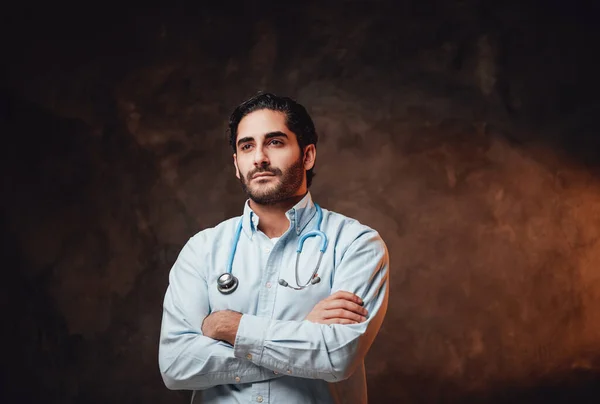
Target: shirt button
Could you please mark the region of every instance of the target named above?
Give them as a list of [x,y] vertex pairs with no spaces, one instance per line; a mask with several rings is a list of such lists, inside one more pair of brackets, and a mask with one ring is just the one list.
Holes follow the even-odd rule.
[[265,253],[270,253],[271,249],[272,248],[266,247],[264,249]]
[[268,288],[271,288],[272,285],[271,282],[267,282],[265,286]]
[[235,379],[235,381],[239,383],[241,380],[239,376],[236,376]]
[[263,397],[259,395],[258,397],[257,395],[256,401],[259,402],[259,403],[263,401]]
[[247,354],[246,357],[249,361],[250,360],[252,359],[252,355],[251,354]]

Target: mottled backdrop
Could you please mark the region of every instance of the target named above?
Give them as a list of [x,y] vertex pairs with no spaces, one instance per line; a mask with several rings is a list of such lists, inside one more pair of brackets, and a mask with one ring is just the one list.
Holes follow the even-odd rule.
[[190,393],[168,391],[161,382],[156,361],[162,299],[169,270],[183,244],[192,234],[242,212],[244,197],[235,177],[225,130],[228,115],[236,104],[262,89],[298,98],[312,113],[320,136],[313,197],[326,208],[354,217],[380,231],[391,254],[391,298],[387,318],[366,362],[371,403],[489,402],[494,403],[600,402],[600,161],[597,3],[566,2],[442,0],[438,1],[333,1],[322,3],[215,2],[211,8],[151,5],[131,7],[92,3],[9,6],[3,16],[1,189],[3,340],[2,403],[186,403]]

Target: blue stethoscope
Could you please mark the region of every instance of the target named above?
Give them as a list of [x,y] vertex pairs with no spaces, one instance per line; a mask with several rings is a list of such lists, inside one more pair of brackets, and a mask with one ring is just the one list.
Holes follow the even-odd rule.
[[[289,287],[295,290],[301,290],[309,286],[318,283],[321,279],[317,275],[323,255],[327,247],[328,242],[328,238],[320,229],[323,216],[322,211],[319,205],[315,204],[317,212],[317,220],[316,229],[305,233],[299,240],[296,255],[295,267],[296,287],[290,285],[283,279],[278,279],[280,286]],[[302,251],[304,242],[308,238],[317,236],[321,238],[321,245],[320,252],[317,264],[308,281],[301,285],[299,280],[298,267],[300,255]],[[235,291],[239,283],[238,279],[232,274],[232,268],[234,259],[242,228],[243,219],[240,219],[234,238],[231,252],[228,261],[227,272],[223,273],[217,280],[217,290],[223,294],[229,294]]]

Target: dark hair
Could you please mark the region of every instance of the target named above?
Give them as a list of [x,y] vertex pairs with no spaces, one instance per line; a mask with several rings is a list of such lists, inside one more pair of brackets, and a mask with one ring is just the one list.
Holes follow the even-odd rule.
[[[247,115],[255,111],[265,109],[282,112],[286,115],[286,125],[290,131],[296,135],[302,156],[307,145],[313,144],[316,146],[318,139],[314,124],[310,116],[304,107],[291,98],[277,96],[270,93],[260,93],[241,103],[232,113],[229,120],[229,142],[235,154],[237,152],[236,143],[238,126],[241,120]],[[306,171],[307,177],[307,187],[310,187],[313,178],[316,174],[311,169]]]

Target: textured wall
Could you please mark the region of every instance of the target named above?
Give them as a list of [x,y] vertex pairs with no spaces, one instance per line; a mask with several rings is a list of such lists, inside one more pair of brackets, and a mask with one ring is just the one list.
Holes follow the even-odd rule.
[[4,257],[2,291],[7,340],[2,389],[9,403],[37,398],[42,402],[187,402],[189,394],[166,391],[157,372],[157,347],[162,301],[169,269],[183,244],[195,232],[241,213],[244,197],[236,180],[224,129],[232,106],[261,89],[291,95],[309,107],[320,135],[313,197],[326,208],[354,217],[380,231],[391,253],[391,299],[387,318],[367,361],[371,402],[433,403],[438,402],[598,402],[600,398],[600,158],[596,96],[600,87],[590,43],[597,42],[591,5],[577,9],[548,4],[537,10],[533,1],[486,8],[483,2],[469,0],[429,2],[333,2],[328,6],[268,6],[260,2],[232,13],[221,7],[189,10],[161,7],[127,10],[88,6],[61,13],[52,5],[33,14],[16,9],[2,36],[8,57],[2,84],[2,189],[0,225]]

